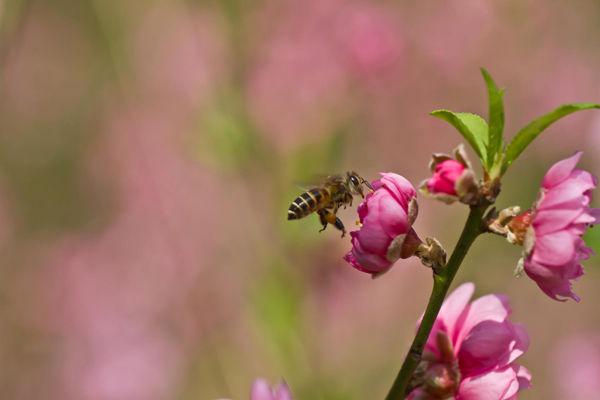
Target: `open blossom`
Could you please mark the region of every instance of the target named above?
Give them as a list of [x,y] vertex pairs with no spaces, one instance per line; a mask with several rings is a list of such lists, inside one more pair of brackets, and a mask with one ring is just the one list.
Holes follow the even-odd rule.
[[285,382],[280,382],[276,387],[271,387],[265,379],[259,378],[254,381],[252,388],[250,396],[250,400],[292,400],[292,396],[290,390]]
[[596,178],[588,172],[575,168],[582,154],[580,151],[571,157],[558,162],[550,168],[543,179],[540,197],[533,208],[519,216],[509,225],[512,234],[509,239],[524,246],[524,256],[520,264],[529,277],[533,279],[546,294],[556,300],[562,300],[569,297],[579,302],[579,298],[572,290],[570,282],[584,274],[581,261],[589,257],[592,252],[584,243],[582,236],[590,225],[597,223],[600,216],[600,209],[590,208],[591,192],[597,185]]
[[408,400],[432,400],[453,398],[457,400],[515,400],[519,390],[529,387],[531,378],[530,372],[515,362],[528,348],[529,338],[523,327],[508,320],[511,311],[506,297],[501,295],[487,295],[469,303],[474,290],[473,283],[465,283],[456,289],[445,301],[435,322],[424,351],[423,358],[411,382]]
[[372,274],[380,274],[388,270],[399,258],[407,258],[413,255],[420,241],[412,227],[417,215],[416,191],[412,184],[405,178],[395,173],[382,173],[382,178],[373,182],[374,192],[369,193],[358,208],[361,230],[350,232],[352,239],[352,249],[345,255],[344,259],[357,269]]

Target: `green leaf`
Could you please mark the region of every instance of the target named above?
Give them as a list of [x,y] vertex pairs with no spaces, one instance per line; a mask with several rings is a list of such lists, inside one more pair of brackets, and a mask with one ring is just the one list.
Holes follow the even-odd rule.
[[596,253],[600,252],[600,226],[598,227],[593,227],[587,231],[584,237],[584,239],[587,245],[593,249]]
[[485,81],[488,90],[489,106],[489,114],[488,118],[489,122],[489,139],[487,149],[487,159],[490,164],[493,164],[496,160],[497,154],[502,151],[504,122],[505,118],[504,114],[503,97],[503,92],[497,86],[490,74],[482,67],[481,72]]
[[502,172],[504,172],[533,140],[545,129],[550,125],[565,116],[578,111],[590,109],[600,109],[600,104],[588,103],[574,103],[561,106],[549,113],[535,119],[519,131],[507,147],[505,159],[503,166]]
[[487,156],[488,134],[488,126],[485,120],[478,115],[470,113],[457,113],[446,110],[436,110],[431,113],[431,115],[444,120],[448,122],[456,128],[459,132],[467,141],[478,155],[483,165],[487,166]]

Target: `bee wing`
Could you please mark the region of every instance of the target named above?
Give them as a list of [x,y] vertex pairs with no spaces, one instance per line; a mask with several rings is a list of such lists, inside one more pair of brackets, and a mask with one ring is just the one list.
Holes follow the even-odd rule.
[[325,184],[341,176],[333,174],[317,173],[319,174],[311,174],[307,179],[303,179],[294,183],[300,189],[306,191],[315,188],[321,187]]

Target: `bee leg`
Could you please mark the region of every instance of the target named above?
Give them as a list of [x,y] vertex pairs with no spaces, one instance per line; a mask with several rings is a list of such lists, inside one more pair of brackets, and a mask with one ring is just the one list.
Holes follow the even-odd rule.
[[339,218],[336,217],[336,219],[334,225],[338,230],[342,231],[342,233],[341,237],[343,238],[346,234],[347,233],[344,226],[342,222]]
[[325,210],[319,210],[318,212],[320,223],[321,223],[323,227],[319,231],[319,233],[323,231],[327,228],[328,223],[327,218],[327,213],[329,213]]
[[346,231],[344,226],[341,220],[337,217],[335,213],[328,210],[319,210],[319,214],[320,220],[323,225],[323,230],[325,229],[328,223],[333,225],[342,232],[342,237],[346,236]]
[[344,201],[344,207],[345,209],[347,205],[351,207],[352,206],[353,196],[351,194],[347,193],[345,196]]

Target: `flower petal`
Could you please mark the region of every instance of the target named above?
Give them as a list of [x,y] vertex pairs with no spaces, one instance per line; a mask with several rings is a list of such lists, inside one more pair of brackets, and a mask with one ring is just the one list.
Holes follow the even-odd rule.
[[[382,186],[384,187],[395,197],[405,210],[407,210],[410,199],[416,196],[416,190],[412,184],[407,179],[400,175],[388,172],[389,173],[379,173],[382,177],[379,181]],[[374,186],[376,190],[378,189]]]
[[491,294],[479,298],[472,302],[467,312],[458,323],[456,329],[457,335],[454,341],[456,347],[456,351],[460,351],[460,346],[462,341],[465,337],[475,326],[484,321],[488,321],[503,322],[509,315],[511,310],[508,304],[508,300],[506,296],[502,295]]
[[516,373],[512,367],[505,367],[505,368],[493,371],[473,377],[467,377],[461,381],[456,398],[458,400],[504,400],[515,394],[519,386]]
[[535,243],[532,258],[535,262],[550,266],[558,266],[566,264],[570,262],[575,258],[576,252],[575,244],[577,236],[565,230],[561,230],[540,236],[536,235]]
[[521,324],[517,324],[511,323],[511,327],[513,331],[513,341],[511,345],[511,351],[509,356],[508,363],[512,363],[519,357],[526,352],[529,347],[530,341],[529,336],[524,328]]
[[286,382],[282,381],[275,389],[275,400],[292,400],[292,395],[290,390]]
[[535,214],[533,225],[536,235],[543,235],[560,230],[568,226],[577,220],[581,215],[585,215],[583,207],[579,206],[578,207],[566,208],[556,208],[538,210]]
[[532,374],[531,373],[528,369],[524,367],[519,365],[520,366],[513,366],[514,370],[515,368],[519,384],[519,390],[527,389],[527,388],[531,387]]
[[488,371],[497,366],[505,366],[508,361],[512,346],[515,340],[514,333],[508,321],[500,322],[486,320],[473,327],[462,342],[458,356],[461,373],[467,376],[478,375]]
[[258,378],[253,383],[250,396],[250,400],[276,400],[274,396],[271,388],[268,382],[264,379]]
[[447,298],[441,307],[438,319],[439,319],[443,322],[449,336],[453,342],[456,336],[456,326],[464,312],[466,312],[468,304],[474,292],[474,284],[470,282],[466,282],[456,288]]
[[532,260],[525,260],[525,271],[530,278],[534,280],[539,287],[550,297],[556,300],[563,301],[567,298],[571,298],[578,302],[581,299],[572,291],[571,280],[575,279],[583,275],[583,268],[576,260],[568,264],[561,266],[561,268],[548,267],[539,264]]
[[407,213],[393,197],[389,196],[385,196],[380,199],[378,205],[379,209],[379,213],[378,217],[382,228],[389,238],[394,238],[399,235],[406,234],[409,228],[409,223]]
[[570,208],[579,206],[588,207],[590,199],[587,193],[596,186],[595,178],[588,172],[580,170],[575,170],[568,178],[559,184],[547,190],[537,206],[538,209],[546,209],[556,207],[562,208],[566,206]]
[[360,271],[370,273],[376,273],[384,271],[390,268],[392,264],[385,258],[377,254],[365,252],[360,243],[356,238],[357,232],[351,232],[352,240],[352,249],[344,256],[344,260]]
[[591,208],[588,210],[588,214],[592,216],[595,220],[596,221],[591,224],[599,224],[600,222],[600,208]]
[[369,211],[363,221],[363,224],[360,230],[356,232],[356,242],[360,243],[365,252],[381,255],[385,255],[392,239],[392,237],[387,234],[381,223],[382,222],[381,213],[383,209],[381,205],[382,199],[390,196],[382,191],[377,191],[369,201]]
[[543,179],[542,183],[543,187],[548,188],[554,187],[566,179],[572,172],[579,161],[582,155],[582,151],[578,151],[572,156],[566,159],[560,161],[556,163],[548,170]]

